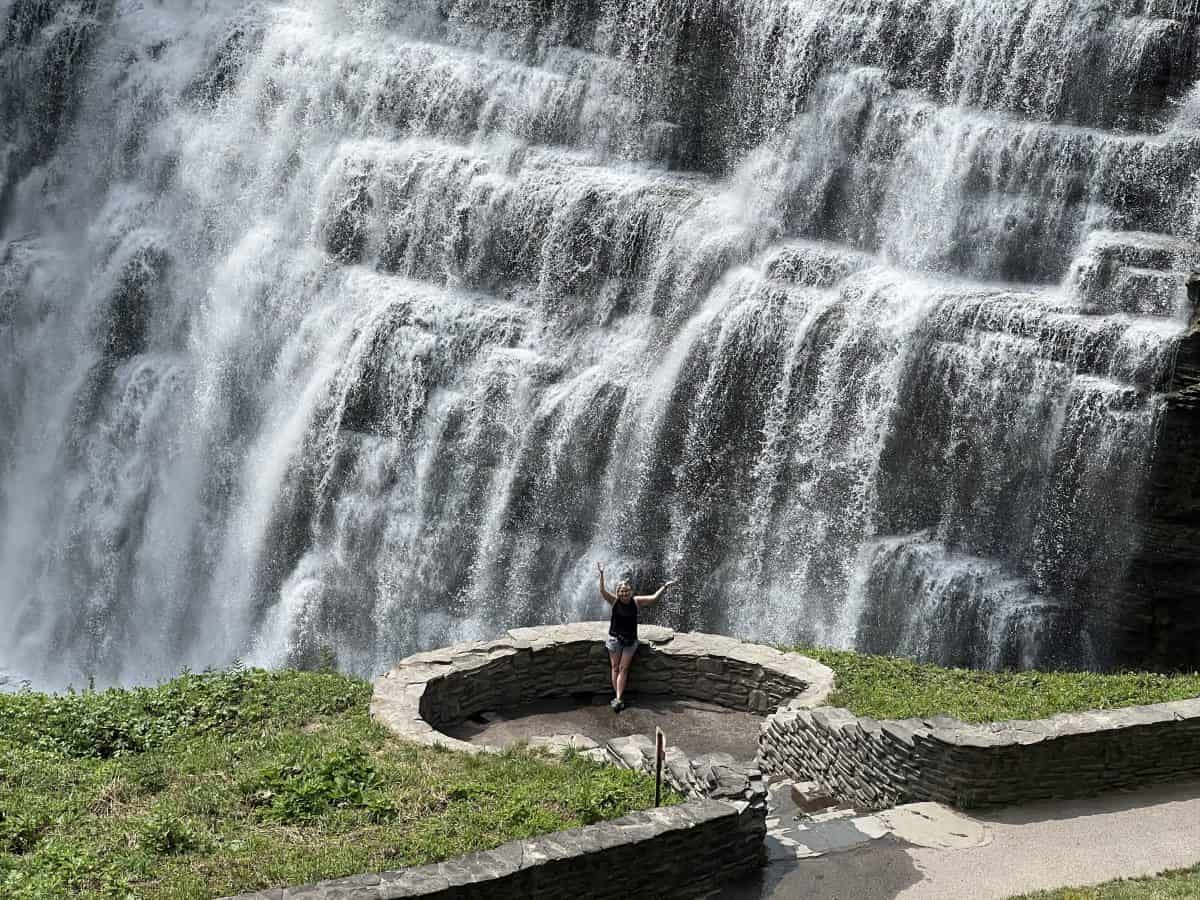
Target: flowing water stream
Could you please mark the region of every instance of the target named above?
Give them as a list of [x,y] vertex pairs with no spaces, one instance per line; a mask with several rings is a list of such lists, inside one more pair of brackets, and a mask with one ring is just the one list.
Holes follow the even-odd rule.
[[344,668],[370,674],[410,651],[515,625],[598,617],[593,560],[649,583],[672,573],[683,581],[657,612],[659,622],[773,641],[814,641],[973,666],[1110,664],[1128,569],[1142,538],[1139,520],[1165,381],[1190,312],[1183,276],[1200,262],[1195,174],[1200,171],[1199,4],[1193,0],[572,0],[512,4],[496,0],[206,0],[0,0],[0,619],[0,671],[44,685],[141,681],[231,661],[305,664],[330,647]]

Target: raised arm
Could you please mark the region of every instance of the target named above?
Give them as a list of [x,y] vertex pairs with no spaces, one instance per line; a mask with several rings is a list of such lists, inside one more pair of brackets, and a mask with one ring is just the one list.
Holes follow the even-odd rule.
[[603,564],[597,561],[597,568],[599,575],[599,591],[602,598],[611,605],[615,603],[617,598],[605,588],[605,582]]
[[664,583],[653,595],[639,595],[634,598],[639,607],[650,605],[657,601],[666,590],[677,583],[677,579],[672,579]]

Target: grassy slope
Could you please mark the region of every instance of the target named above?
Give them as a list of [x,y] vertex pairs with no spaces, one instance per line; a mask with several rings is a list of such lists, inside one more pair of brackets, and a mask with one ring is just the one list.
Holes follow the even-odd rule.
[[369,684],[332,673],[239,671],[185,676],[157,688],[78,695],[0,695],[0,896],[14,900],[57,898],[206,898],[253,889],[425,863],[519,838],[584,824],[653,805],[653,783],[646,778],[574,758],[556,760],[520,752],[474,757],[398,743],[368,717]]
[[837,675],[837,689],[828,702],[874,718],[923,717],[944,714],[971,722],[1042,718],[1056,713],[1154,703],[1200,696],[1200,674],[1165,675],[1149,673],[1098,674],[1082,672],[987,672],[942,668],[892,657],[869,656],[839,650],[794,648],[830,666]]
[[1200,865],[1186,869],[1171,871],[1147,878],[1114,880],[1094,887],[1062,889],[1028,894],[1012,900],[1182,900],[1200,898]]

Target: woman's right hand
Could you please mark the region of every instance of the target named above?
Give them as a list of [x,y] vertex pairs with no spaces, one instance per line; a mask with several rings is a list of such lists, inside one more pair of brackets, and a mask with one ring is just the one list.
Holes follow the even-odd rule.
[[596,564],[597,570],[600,575],[604,574],[603,562],[597,561]]

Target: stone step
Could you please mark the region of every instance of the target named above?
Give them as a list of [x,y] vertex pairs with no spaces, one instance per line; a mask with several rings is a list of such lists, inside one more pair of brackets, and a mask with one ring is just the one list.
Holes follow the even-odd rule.
[[1190,274],[1200,268],[1200,244],[1185,238],[1141,232],[1120,232],[1102,231],[1091,234],[1072,265],[1065,282],[1068,295],[1075,299],[1085,313],[1099,315],[1118,313],[1149,317],[1184,318],[1189,312],[1187,281]]
[[[690,798],[708,798],[755,805],[766,803],[766,786],[761,772],[755,765],[736,761],[730,754],[713,753],[690,757],[675,747],[667,747],[664,760],[663,775],[665,783],[675,790]],[[654,741],[648,735],[632,735],[609,740],[604,747],[611,762],[623,768],[644,772],[651,775],[656,772]]]
[[[485,291],[534,290],[537,300],[567,315],[581,315],[577,297],[602,305],[597,314],[608,308],[655,301],[651,285],[669,290],[678,265],[663,266],[696,251],[692,230],[721,214],[710,180],[636,166],[604,167],[582,155],[549,148],[529,148],[512,157],[425,138],[398,142],[366,141],[345,144],[320,188],[318,229],[324,248],[342,263],[365,263],[394,274]],[[698,288],[689,280],[689,298]],[[714,242],[716,256],[723,246]]]
[[764,271],[767,277],[802,286],[831,287],[855,273],[878,263],[877,257],[853,249],[841,244],[816,241],[791,241],[771,251],[764,263]]
[[1110,4],[1099,13],[1075,4],[997,4],[988,0],[934,0],[916,6],[905,0],[814,0],[801,6],[776,0],[732,0],[700,6],[673,2],[635,9],[574,2],[527,8],[490,0],[448,0],[430,8],[424,28],[430,39],[536,63],[555,45],[637,63],[648,83],[681,92],[688,84],[701,86],[710,106],[728,105],[766,133],[804,106],[814,80],[832,70],[858,66],[878,67],[895,86],[919,86],[950,105],[967,105],[1045,120],[1064,120],[1100,128],[1150,128],[1188,84],[1195,67],[1189,50],[1200,27],[1193,6]]
[[940,344],[950,352],[957,344],[972,359],[1004,349],[1000,362],[1007,368],[1020,368],[1023,361],[1043,360],[1060,364],[1079,376],[1091,376],[1145,389],[1159,389],[1167,370],[1166,361],[1173,350],[1182,326],[1174,320],[1151,316],[1134,316],[1124,313],[1084,314],[1071,298],[1053,291],[1036,294],[1001,292],[987,294],[965,293],[947,296],[929,318],[929,334],[935,344]]
[[903,805],[866,814],[845,805],[808,814],[789,803],[790,782],[784,780],[773,783],[770,789],[766,844],[771,861],[785,861],[818,857],[848,851],[889,835],[917,846],[947,849],[968,849],[988,842],[987,825],[938,803],[923,802]]

